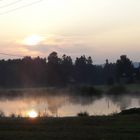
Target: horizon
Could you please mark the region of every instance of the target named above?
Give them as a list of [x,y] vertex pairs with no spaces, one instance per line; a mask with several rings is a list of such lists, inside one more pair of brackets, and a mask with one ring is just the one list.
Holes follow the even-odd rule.
[[[80,58],[81,56],[85,56],[86,58],[91,57],[93,61],[93,63],[91,64],[96,65],[105,65],[106,61],[107,60],[109,60],[107,61],[111,64],[115,64],[117,61],[118,60],[122,59],[121,58],[121,56],[126,56],[132,63],[134,67],[134,68],[138,68],[140,65],[140,61],[137,61],[137,62],[130,59],[129,56],[128,56],[125,54],[119,56],[115,61],[111,61],[108,59],[105,59],[104,62],[105,63],[96,63],[94,62],[94,58],[92,56],[88,56],[83,54],[84,55],[75,56],[77,57],[73,58],[70,56],[74,65],[74,62],[75,64],[76,58]],[[46,59],[46,63],[47,62],[49,61],[47,60],[49,55],[54,52],[51,52],[47,57],[35,56],[21,56],[15,55],[15,56],[11,54],[2,54],[0,55],[11,56],[14,58],[10,58],[4,59],[0,58],[0,62],[2,60],[6,61],[11,60],[16,60],[20,59],[21,60],[27,57],[31,57],[31,59],[35,60],[33,59],[40,57],[38,58]],[[63,56],[64,55],[69,56],[66,54],[60,55],[56,52],[58,56],[59,59],[60,57],[60,60]]]

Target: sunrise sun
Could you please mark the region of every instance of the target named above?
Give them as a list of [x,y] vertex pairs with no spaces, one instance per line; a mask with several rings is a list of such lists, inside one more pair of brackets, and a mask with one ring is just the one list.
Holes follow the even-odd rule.
[[23,40],[23,44],[31,46],[38,45],[42,40],[43,42],[43,37],[42,37],[39,35],[31,35],[27,37]]
[[38,117],[38,113],[36,111],[32,110],[28,112],[28,116],[31,118],[35,118]]

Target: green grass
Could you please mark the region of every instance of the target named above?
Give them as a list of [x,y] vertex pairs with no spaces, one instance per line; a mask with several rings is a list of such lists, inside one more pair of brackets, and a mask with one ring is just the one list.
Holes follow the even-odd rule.
[[53,140],[140,140],[140,116],[136,115],[132,115],[128,116],[113,116],[91,117],[82,117],[60,118],[49,118],[45,119],[39,118],[34,120],[28,119],[0,119],[0,140]]

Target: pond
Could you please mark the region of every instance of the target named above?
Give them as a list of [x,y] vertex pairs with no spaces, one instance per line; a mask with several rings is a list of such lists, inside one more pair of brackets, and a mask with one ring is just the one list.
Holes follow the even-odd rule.
[[20,116],[27,117],[29,112],[33,110],[37,112],[40,116],[57,116],[61,117],[68,116],[75,116],[80,112],[87,112],[91,115],[108,115],[114,113],[120,112],[121,110],[136,107],[140,107],[140,95],[136,94],[131,94],[115,95],[117,94],[105,95],[105,94],[85,96],[63,90],[49,90],[32,89],[28,90],[4,90],[0,91],[0,111],[4,113],[6,116],[10,116],[12,114],[18,115]]

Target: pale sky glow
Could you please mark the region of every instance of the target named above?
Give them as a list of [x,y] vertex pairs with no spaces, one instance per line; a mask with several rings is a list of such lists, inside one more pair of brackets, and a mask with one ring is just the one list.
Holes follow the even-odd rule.
[[[23,0],[17,4],[4,7],[4,6],[17,0],[4,0],[0,2],[0,52],[16,54],[23,55],[30,55],[35,56],[39,55],[46,58],[51,51],[57,51],[61,55],[65,53],[73,57],[83,55],[83,54],[92,56],[95,63],[104,63],[105,59],[109,58],[110,61],[114,61],[122,54],[126,54],[134,61],[140,61],[140,1],[138,0],[44,0],[39,3],[33,5],[28,7],[4,14],[3,13],[30,3],[37,1],[38,0]],[[39,36],[32,43],[31,39],[28,43],[22,43],[26,38],[26,40],[33,36]],[[0,56],[0,58],[10,58],[7,56]]]
[[43,37],[38,35],[31,35],[25,38],[25,39],[20,42],[24,44],[24,45],[33,46],[40,44],[43,40]]

